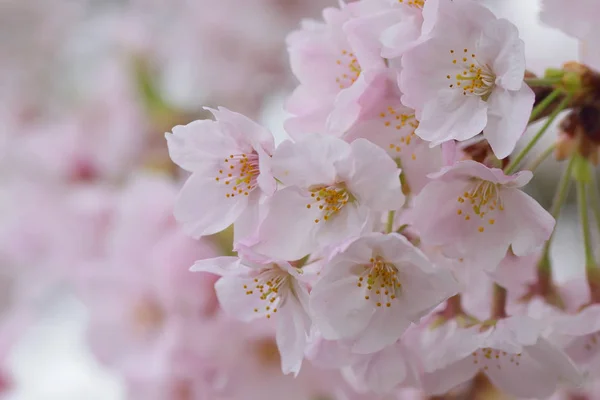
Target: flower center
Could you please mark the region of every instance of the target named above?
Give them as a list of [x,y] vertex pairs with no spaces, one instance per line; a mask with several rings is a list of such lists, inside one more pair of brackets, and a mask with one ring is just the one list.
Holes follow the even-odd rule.
[[384,306],[391,307],[392,303],[400,294],[401,288],[401,284],[398,277],[398,270],[396,266],[381,259],[381,257],[370,258],[370,264],[364,265],[364,270],[358,279],[357,286],[366,288],[365,300],[374,302],[378,308]]
[[424,6],[426,0],[398,0],[399,3],[405,5],[422,9]]
[[462,91],[465,96],[470,95],[481,96],[484,101],[488,99],[495,86],[496,76],[488,65],[479,63],[475,53],[469,53],[469,49],[465,48],[462,56],[456,54],[455,50],[449,50],[453,58],[452,62],[454,66],[463,70],[453,75],[449,74],[445,77],[452,82],[448,87],[455,88]]
[[238,195],[248,196],[251,191],[257,187],[257,178],[259,174],[259,158],[256,153],[246,154],[230,155],[221,165],[215,180],[231,187],[231,192],[226,194],[226,198],[234,197]]
[[[384,122],[385,127],[393,128],[398,131],[398,138],[399,139],[388,145],[391,152],[400,153],[403,148],[409,146],[416,136],[415,131],[419,127],[419,122],[417,121],[414,113],[408,114],[399,113],[395,108],[390,106],[386,111],[382,111],[379,116]],[[412,153],[411,158],[412,160],[416,160],[416,154]]]
[[349,191],[342,185],[333,185],[331,186],[314,188],[310,190],[313,201],[305,206],[309,209],[316,207],[322,211],[322,219],[317,218],[314,222],[318,224],[321,220],[327,221],[341,211],[345,207],[348,202],[353,202],[355,199]]
[[350,52],[346,50],[342,50],[340,58],[336,59],[336,63],[340,68],[340,75],[336,79],[340,89],[344,89],[350,87],[358,78],[362,70],[360,65],[354,53]]
[[134,306],[133,313],[133,321],[137,329],[142,333],[149,332],[160,328],[163,324],[166,317],[164,311],[154,299],[148,298],[143,298]]
[[[467,221],[471,220],[471,213],[482,220],[488,215],[487,223],[490,225],[495,225],[495,219],[490,217],[488,214],[495,214],[496,211],[503,211],[504,207],[502,201],[498,184],[487,181],[477,180],[477,183],[472,186],[470,191],[466,191],[456,199],[459,204],[457,212],[458,215],[464,215],[464,219]],[[479,225],[478,230],[481,234],[485,229],[483,225]]]
[[[258,296],[265,304],[264,308],[266,312],[266,317],[271,319],[271,313],[276,313],[279,306],[282,305],[284,300],[281,293],[282,288],[289,284],[289,274],[276,267],[262,270],[254,279],[254,285],[253,287],[246,284],[242,286],[247,295],[251,295]],[[256,307],[253,312],[258,313],[260,310]]]
[[519,367],[522,355],[521,353],[515,354],[489,348],[481,348],[472,353],[472,355],[474,364],[479,365],[482,370],[487,371],[491,367],[495,367],[500,370],[504,367],[511,367],[511,364]]

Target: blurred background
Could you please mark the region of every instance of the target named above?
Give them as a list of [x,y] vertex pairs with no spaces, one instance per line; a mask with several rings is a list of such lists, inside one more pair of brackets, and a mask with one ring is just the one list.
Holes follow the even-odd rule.
[[[282,104],[295,83],[288,66],[284,37],[305,17],[318,17],[322,7],[338,3],[331,0],[0,0],[0,390],[6,400],[42,400],[199,399],[188,382],[195,379],[173,367],[199,361],[183,359],[191,347],[208,357],[198,346],[220,346],[219,334],[198,326],[200,318],[215,312],[214,296],[209,293],[214,277],[190,277],[187,270],[194,260],[226,252],[222,236],[200,242],[188,240],[179,232],[171,216],[172,203],[185,177],[169,160],[164,136],[173,126],[208,117],[202,106],[224,106],[252,117],[268,126],[280,140],[284,138]],[[500,16],[507,17],[519,27],[527,48],[528,68],[538,73],[578,57],[578,42],[538,23],[538,0],[481,0]],[[554,256],[561,262],[560,281],[584,268],[573,209],[563,213]],[[543,205],[548,205],[559,175],[558,164],[550,159],[543,164],[530,188]],[[166,333],[164,319],[173,315],[178,317]],[[202,370],[202,379],[218,380],[213,371]],[[538,148],[546,148],[556,136],[551,132]],[[166,371],[177,376],[163,385]],[[178,354],[165,360],[164,354]]]

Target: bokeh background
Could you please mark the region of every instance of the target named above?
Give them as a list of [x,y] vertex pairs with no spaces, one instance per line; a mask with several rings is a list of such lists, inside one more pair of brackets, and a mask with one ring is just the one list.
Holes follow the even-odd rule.
[[[164,135],[172,126],[208,116],[202,106],[225,106],[262,122],[282,141],[283,101],[296,84],[288,66],[284,37],[305,17],[317,17],[324,6],[337,4],[331,0],[0,0],[0,316],[0,389],[7,400],[118,400],[128,398],[124,377],[106,364],[101,351],[90,346],[89,330],[104,305],[119,300],[117,285],[103,291],[88,287],[90,270],[115,270],[114,246],[128,248],[127,262],[140,264],[137,273],[145,277],[145,244],[150,243],[147,222],[153,209],[165,215],[184,177],[169,161]],[[538,0],[481,0],[500,16],[508,18],[518,26],[525,42],[529,69],[540,74],[545,68],[578,58],[578,42],[538,23]],[[562,215],[553,256],[559,261],[558,280],[564,280],[583,269],[583,257],[574,210],[569,207]],[[559,165],[551,159],[543,163],[530,188],[543,205],[548,205],[559,175]],[[122,223],[126,233],[114,228],[114,213],[141,213]],[[218,239],[200,245],[213,248],[200,253],[218,252]],[[556,136],[551,131],[538,147],[544,149]],[[178,249],[171,249],[160,256],[181,255]],[[176,230],[170,221],[165,229]]]

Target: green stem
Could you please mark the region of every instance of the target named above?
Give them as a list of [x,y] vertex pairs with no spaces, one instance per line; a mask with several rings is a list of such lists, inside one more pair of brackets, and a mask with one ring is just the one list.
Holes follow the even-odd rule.
[[[550,237],[545,244],[543,250],[537,269],[538,289],[542,295],[546,295],[550,293],[552,288],[552,267],[549,254],[550,248],[556,229],[554,229]],[[572,173],[575,163],[575,157],[571,157],[558,185],[553,199],[552,206],[550,211],[553,218],[557,221],[563,206],[565,203],[571,186],[572,178]]]
[[562,93],[562,89],[555,89],[535,107],[532,111],[529,122],[535,121],[537,117],[559,97]]
[[561,82],[562,78],[525,78],[525,83],[531,87],[548,87],[552,86]]
[[393,227],[395,215],[395,211],[389,211],[388,216],[386,229],[386,233],[389,233],[393,232]]
[[540,154],[533,160],[531,162],[525,169],[530,171],[533,172],[547,159],[550,154],[552,154],[556,147],[556,143],[554,143],[550,146]]
[[597,175],[593,172],[592,177],[590,185],[590,199],[592,203],[592,208],[595,218],[597,226],[598,232],[600,235],[600,192],[598,186],[597,179]]
[[593,250],[588,211],[587,190],[587,183],[579,180],[576,182],[579,213],[584,245],[585,253],[586,269],[591,269],[595,268],[595,263]]
[[[511,162],[505,169],[505,174],[509,175],[515,172],[519,164],[537,143],[546,132],[551,125],[557,117],[559,113],[567,107],[571,100],[572,95],[569,95],[564,98],[556,109],[552,113],[546,122],[538,132],[527,145]],[[553,95],[551,95],[543,101],[547,100]],[[542,102],[540,106],[543,104]],[[533,119],[533,113],[532,116]]]

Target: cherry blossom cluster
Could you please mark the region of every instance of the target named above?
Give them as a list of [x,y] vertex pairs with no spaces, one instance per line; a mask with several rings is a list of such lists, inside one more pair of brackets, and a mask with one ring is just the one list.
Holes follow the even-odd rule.
[[[537,77],[526,71],[524,44],[516,27],[474,0],[362,0],[323,10],[323,20],[306,20],[287,39],[291,68],[300,83],[286,101],[288,139],[276,146],[272,133],[252,120],[227,108],[209,109],[214,118],[174,127],[166,136],[171,159],[190,174],[177,199],[173,212],[185,232],[194,238],[219,235],[233,224],[233,254],[196,261],[190,270],[221,276],[214,285],[218,302],[226,314],[242,322],[273,324],[282,373],[297,376],[307,367],[340,372],[348,386],[370,399],[439,396],[478,399],[494,391],[522,399],[569,395],[597,383],[600,359],[600,276],[597,241],[588,211],[592,208],[600,230],[600,209],[591,166],[598,161],[600,122],[598,72],[575,62]],[[577,184],[586,259],[585,293],[569,297],[567,288],[554,284],[549,256],[550,241],[571,180]],[[550,213],[523,190],[540,161],[522,169],[521,162],[561,112],[571,110],[562,125],[563,139],[542,154],[545,158],[553,152],[569,161]],[[548,116],[538,133],[515,154],[515,150],[528,125]]]

